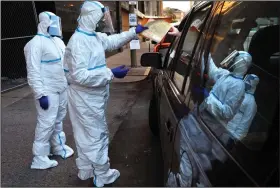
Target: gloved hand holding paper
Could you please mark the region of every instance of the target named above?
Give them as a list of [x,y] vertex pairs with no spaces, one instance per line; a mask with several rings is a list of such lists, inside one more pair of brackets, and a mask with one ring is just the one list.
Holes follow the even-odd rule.
[[148,38],[154,41],[159,43],[164,37],[168,32],[172,26],[170,23],[160,20],[155,20],[157,21],[152,21],[145,24],[145,28],[146,27],[150,28],[146,30],[141,33],[143,36]]

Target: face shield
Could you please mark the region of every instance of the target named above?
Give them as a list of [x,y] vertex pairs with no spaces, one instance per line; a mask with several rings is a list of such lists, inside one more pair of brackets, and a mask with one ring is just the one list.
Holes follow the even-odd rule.
[[237,57],[239,54],[237,50],[235,50],[229,55],[220,63],[223,68],[228,68],[230,63],[232,63],[235,57]]
[[96,31],[99,32],[106,33],[110,33],[110,34],[114,33],[114,29],[110,13],[109,8],[110,7],[104,7],[103,9],[102,7],[103,16],[97,24]]
[[252,61],[252,57],[251,56],[248,52],[242,51],[238,51],[238,56],[235,57],[228,66],[228,69],[229,71],[241,76],[245,75],[245,74],[251,65]]
[[51,24],[48,29],[48,33],[52,36],[60,37],[61,39],[62,35],[61,21],[60,17],[54,15],[50,15],[50,18]]
[[235,75],[243,76],[247,71],[251,64],[252,60],[252,59],[251,55],[247,52],[241,51],[237,51],[235,50],[220,63],[222,67],[227,69],[231,72],[237,74]]

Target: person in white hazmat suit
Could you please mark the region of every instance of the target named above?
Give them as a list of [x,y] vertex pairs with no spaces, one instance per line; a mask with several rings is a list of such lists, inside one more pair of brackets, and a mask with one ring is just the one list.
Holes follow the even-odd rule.
[[117,49],[121,47],[136,37],[138,33],[148,28],[139,25],[135,28],[130,28],[128,31],[108,36],[104,33],[96,31],[98,26],[98,31],[102,31],[101,26],[107,25],[107,30],[109,25],[111,25],[109,12],[106,9],[100,2],[92,1],[85,1],[81,8],[81,12],[78,21],[78,27],[70,39],[65,52],[64,67],[69,86],[68,90],[69,108],[69,113],[73,129],[78,155],[76,160],[76,164],[79,170],[78,176],[82,181],[93,177],[93,182],[96,186],[101,187],[107,184],[113,183],[120,175],[119,171],[114,169],[110,169],[108,154],[109,134],[105,116],[106,105],[109,95],[109,84],[114,76],[120,78],[125,76],[127,72],[123,65],[112,70],[106,67],[105,51]]
[[65,144],[66,140],[65,134],[63,131],[63,124],[62,122],[66,114],[67,100],[67,91],[66,93],[67,83],[66,78],[64,74],[62,61],[64,56],[65,46],[63,42],[60,38],[62,35],[60,20],[61,18],[50,12],[43,12],[39,14],[38,34],[24,46],[24,52],[26,61],[28,82],[33,91],[35,99],[35,103],[37,111],[37,123],[35,133],[35,139],[33,145],[33,153],[34,157],[31,166],[32,169],[45,169],[57,166],[58,165],[57,161],[48,159],[50,154],[59,155],[64,158],[67,158],[73,155],[74,151],[70,147]]
[[248,131],[253,120],[257,112],[257,103],[256,105],[254,94],[257,86],[259,82],[259,77],[253,74],[249,74],[244,78],[245,86],[245,97],[242,103],[238,112],[234,117],[228,124],[226,128],[231,134],[235,140],[240,141],[247,135]]
[[[252,62],[252,57],[248,52],[242,51],[235,51],[232,53],[221,62],[221,65],[227,69],[217,68],[210,54],[209,54],[207,66],[208,68],[208,73],[209,79],[216,81],[209,95],[202,103],[199,108],[200,114],[203,119],[211,128],[219,138],[225,135],[223,131],[226,130],[222,127],[224,127],[231,121],[238,111],[242,102],[244,98],[245,92],[245,83],[243,82],[243,78],[246,73]],[[220,138],[226,142],[229,138],[227,136],[224,138]],[[204,62],[204,57],[202,61]]]

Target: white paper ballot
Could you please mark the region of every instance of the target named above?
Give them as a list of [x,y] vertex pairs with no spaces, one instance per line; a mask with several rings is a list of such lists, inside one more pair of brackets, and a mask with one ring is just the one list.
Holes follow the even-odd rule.
[[165,21],[161,20],[156,20],[154,21],[150,21],[145,24],[145,26],[149,28],[141,33],[144,37],[148,38],[158,43],[163,39],[172,26],[171,25],[171,24]]
[[140,49],[140,44],[139,40],[132,40],[130,43],[130,49],[134,50],[135,49]]

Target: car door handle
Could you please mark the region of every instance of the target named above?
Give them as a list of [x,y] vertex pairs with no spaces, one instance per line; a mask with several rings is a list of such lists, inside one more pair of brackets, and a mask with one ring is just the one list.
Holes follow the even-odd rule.
[[171,130],[171,124],[169,120],[165,122],[165,126],[168,136],[170,134]]
[[165,122],[165,126],[167,133],[167,134],[169,137],[169,141],[172,142],[173,138],[173,127],[170,121],[171,120],[169,120]]

